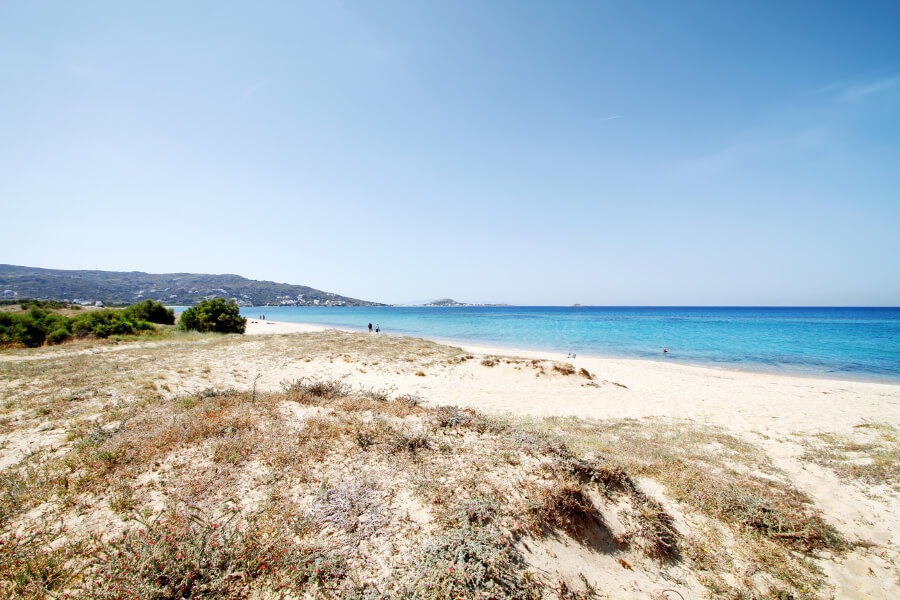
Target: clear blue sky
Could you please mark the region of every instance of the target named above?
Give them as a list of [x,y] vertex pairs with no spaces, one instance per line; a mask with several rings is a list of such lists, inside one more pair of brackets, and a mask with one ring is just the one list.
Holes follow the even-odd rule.
[[464,301],[527,304],[900,305],[900,2],[617,1],[551,2],[437,0],[425,2],[0,2],[0,262],[50,268],[225,273],[298,284],[382,302],[414,302],[449,296]]

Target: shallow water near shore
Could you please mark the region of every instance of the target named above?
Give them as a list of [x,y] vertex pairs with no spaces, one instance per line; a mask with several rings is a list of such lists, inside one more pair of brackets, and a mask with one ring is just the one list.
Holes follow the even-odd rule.
[[609,357],[662,359],[694,364],[795,374],[900,382],[900,308],[688,307],[269,307],[242,307],[241,314],[252,319],[264,314],[268,320],[311,323],[365,331],[369,322],[379,325],[382,332],[498,346]]

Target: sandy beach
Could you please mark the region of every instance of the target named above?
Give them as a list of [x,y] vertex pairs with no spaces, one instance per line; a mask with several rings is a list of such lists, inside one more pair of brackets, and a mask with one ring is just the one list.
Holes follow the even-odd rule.
[[[816,591],[794,596],[814,598],[900,598],[900,514],[895,461],[900,430],[900,385],[715,369],[660,361],[609,359],[471,346],[459,347],[399,336],[342,331],[311,325],[250,319],[245,335],[5,352],[0,357],[7,426],[0,440],[0,466],[9,469],[43,457],[60,456],[73,446],[72,424],[93,423],[116,428],[135,402],[168,410],[193,410],[194,396],[215,403],[219,389],[246,394],[271,394],[271,412],[289,432],[325,418],[332,428],[350,419],[338,409],[294,403],[282,390],[311,389],[311,382],[325,382],[360,395],[356,404],[378,398],[411,398],[429,411],[452,405],[505,419],[526,431],[532,427],[571,438],[573,444],[626,465],[635,475],[637,499],[670,513],[688,557],[665,567],[636,553],[642,534],[626,533],[636,514],[593,494],[592,501],[616,539],[634,539],[630,549],[597,549],[568,535],[530,538],[519,546],[530,568],[573,586],[596,586],[616,598],[676,598],[663,592],[669,586],[685,598],[707,597],[711,589],[734,590],[769,585],[781,576],[796,593],[819,577]],[[765,492],[796,497],[850,543],[850,549],[760,558],[756,537],[743,537],[690,507],[693,488],[714,483],[721,475],[724,489],[741,485],[742,476],[757,486],[777,483],[784,491]],[[165,498],[188,498],[214,506],[222,490],[204,500],[196,482],[231,471],[234,484],[216,483],[237,496],[245,510],[257,509],[273,471],[262,465],[281,452],[282,439],[265,435],[274,426],[250,427],[256,441],[243,446],[250,457],[235,471],[218,445],[178,451],[131,475],[131,501],[150,511],[163,509]],[[452,496],[465,496],[469,485],[511,498],[544,480],[539,465],[513,448],[473,450],[471,434],[443,434],[405,409],[391,423],[408,431],[402,439],[413,440],[429,431],[433,456],[408,463],[414,472],[431,463]],[[396,480],[397,473],[367,470],[364,480],[410,488],[412,496],[394,491],[386,502],[409,514],[418,536],[430,531],[433,508],[413,502],[419,480]],[[325,483],[350,476],[357,460],[338,456],[331,471],[292,482],[308,511]],[[467,444],[481,470],[492,472],[500,455],[513,470],[485,488],[462,463],[451,469],[446,465],[453,444]],[[687,465],[677,453],[686,451],[709,470],[707,483],[680,484],[652,464],[661,460]],[[102,512],[67,518],[70,533],[122,527],[121,518]],[[349,439],[368,442],[375,413],[359,422]],[[384,558],[384,547],[374,543],[365,564],[395,565],[397,560]],[[642,458],[642,441],[674,457]],[[715,562],[702,557],[708,544],[719,544]],[[779,576],[777,565],[794,559],[798,566]],[[155,422],[178,424],[176,415]],[[515,433],[513,439],[526,441],[531,434]],[[137,441],[122,441],[123,448],[133,448]]]
[[[657,361],[579,357],[572,359],[563,354],[463,345],[476,358],[459,365],[435,367],[412,373],[403,370],[371,368],[367,361],[299,363],[278,369],[278,378],[338,378],[360,388],[389,389],[415,394],[431,405],[452,405],[470,407],[486,412],[541,417],[555,416],[600,419],[644,419],[681,420],[721,428],[763,447],[777,468],[782,470],[820,506],[826,507],[829,520],[856,538],[870,540],[889,548],[877,576],[850,561],[847,571],[836,575],[841,585],[835,597],[860,598],[899,598],[900,514],[895,493],[887,489],[878,494],[842,484],[833,472],[800,459],[808,449],[803,440],[832,436],[856,441],[869,423],[900,427],[900,385],[720,369]],[[294,333],[327,330],[313,324],[248,322],[247,334]],[[531,360],[557,361],[591,373],[593,380],[577,375],[567,377],[531,367]],[[483,367],[484,357],[498,357],[496,366]],[[501,358],[512,354],[526,361],[510,362]]]
[[[861,423],[882,422],[900,425],[900,385],[731,370],[678,364],[673,362],[583,357],[569,358],[564,354],[499,348],[480,345],[454,344],[477,356],[508,356],[570,363],[576,370],[585,369],[595,377],[592,383],[576,376],[563,391],[550,379],[538,377],[519,366],[500,362],[497,369],[478,369],[475,365],[459,366],[432,372],[420,377],[378,369],[361,371],[358,367],[333,365],[321,370],[301,364],[283,374],[289,377],[313,376],[345,379],[355,385],[369,388],[396,387],[410,389],[432,403],[470,406],[480,410],[518,414],[617,418],[667,417],[689,419],[761,437],[828,432],[847,434]],[[320,332],[331,328],[310,324],[249,320],[246,331],[248,335]]]
[[320,332],[329,329],[328,327],[312,324],[282,322],[258,319],[248,319],[245,334],[250,335],[282,334]]

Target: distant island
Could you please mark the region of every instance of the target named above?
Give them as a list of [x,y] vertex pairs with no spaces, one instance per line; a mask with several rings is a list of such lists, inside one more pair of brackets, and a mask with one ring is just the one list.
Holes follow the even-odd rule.
[[422,306],[437,307],[463,307],[486,306],[494,307],[505,306],[510,306],[507,304],[491,304],[469,303],[458,302],[458,301],[448,298],[445,298],[439,299],[423,304]]
[[150,299],[169,305],[194,305],[203,300],[218,297],[232,299],[240,306],[385,306],[380,303],[351,298],[305,286],[254,280],[232,274],[198,274],[186,273],[152,274],[141,272],[122,272],[91,270],[59,270],[0,264],[0,300],[36,299],[61,301],[79,304],[124,305]]
[[436,299],[423,305],[426,306],[466,306],[466,303],[461,303],[455,300],[448,298],[444,298],[442,299]]

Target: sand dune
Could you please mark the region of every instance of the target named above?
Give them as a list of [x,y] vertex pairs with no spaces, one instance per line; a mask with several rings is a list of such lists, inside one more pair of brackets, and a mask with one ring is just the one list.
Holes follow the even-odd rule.
[[[584,595],[590,586],[614,598],[717,597],[773,585],[800,598],[900,598],[900,520],[897,457],[900,452],[900,385],[743,372],[653,361],[577,357],[475,346],[462,348],[409,337],[341,331],[312,325],[249,320],[246,336],[212,336],[110,345],[76,345],[1,353],[0,389],[5,399],[0,444],[0,463],[10,485],[25,477],[33,490],[8,517],[23,531],[34,515],[52,516],[72,539],[102,531],[108,537],[126,526],[128,509],[154,514],[186,504],[215,512],[223,501],[237,502],[244,514],[283,514],[287,506],[318,523],[315,536],[351,535],[357,575],[410,583],[417,546],[431,544],[450,522],[447,511],[497,498],[504,518],[475,531],[514,537],[519,556],[549,589],[563,585]],[[774,538],[760,541],[730,520],[715,503],[734,502],[778,514],[781,497],[838,531],[849,547],[798,551]],[[607,464],[625,465],[636,487],[629,494],[601,493],[571,475]],[[660,563],[641,520],[662,510],[680,539],[681,559]],[[561,513],[547,512],[551,499],[557,508],[589,502],[603,529],[587,544]],[[333,529],[343,513],[324,503],[331,493],[350,510],[357,501],[382,529]],[[568,439],[584,460],[540,441],[532,432]],[[63,494],[67,502],[48,501],[59,477],[79,480]],[[334,402],[316,399],[317,381],[342,391]],[[540,536],[547,523],[562,530]],[[523,531],[519,516],[533,523]],[[784,535],[813,535],[790,529]]]

